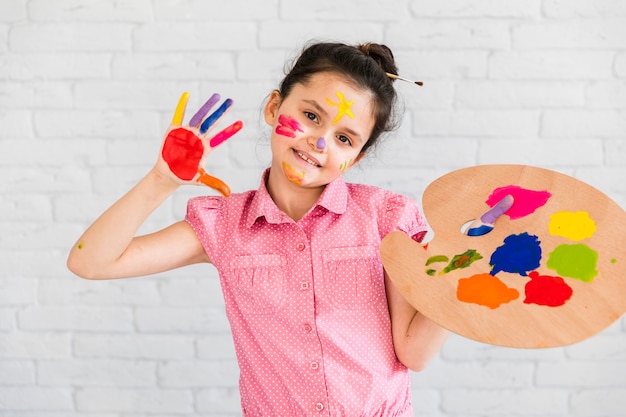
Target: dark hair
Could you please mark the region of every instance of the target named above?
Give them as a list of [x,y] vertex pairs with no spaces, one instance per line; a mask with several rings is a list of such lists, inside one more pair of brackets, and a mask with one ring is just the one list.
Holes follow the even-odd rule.
[[286,98],[296,84],[306,84],[314,74],[325,72],[332,72],[345,76],[347,80],[354,83],[358,87],[370,91],[374,98],[374,113],[375,121],[371,134],[363,148],[362,152],[376,144],[381,134],[392,130],[396,127],[393,115],[396,98],[396,93],[391,80],[385,73],[397,74],[397,69],[392,52],[387,46],[374,43],[368,43],[351,46],[341,43],[328,43],[324,42],[313,44],[305,47],[301,54],[280,84],[279,91],[281,97]]

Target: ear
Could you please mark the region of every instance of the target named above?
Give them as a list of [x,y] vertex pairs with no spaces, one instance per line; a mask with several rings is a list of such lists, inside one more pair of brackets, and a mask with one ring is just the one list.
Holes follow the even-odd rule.
[[278,90],[273,90],[265,106],[264,111],[264,116],[265,120],[268,125],[273,126],[276,119],[278,115],[278,111],[281,103],[282,102],[282,98]]

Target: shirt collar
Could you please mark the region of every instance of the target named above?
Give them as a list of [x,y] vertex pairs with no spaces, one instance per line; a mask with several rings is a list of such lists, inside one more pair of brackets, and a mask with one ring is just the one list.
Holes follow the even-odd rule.
[[[246,226],[251,227],[259,218],[263,217],[269,223],[283,223],[293,221],[276,206],[265,186],[270,170],[269,168],[263,173],[259,187],[252,200],[246,221]],[[315,205],[325,209],[336,214],[342,214],[346,212],[348,197],[348,188],[341,176],[326,186],[324,191],[318,200]]]

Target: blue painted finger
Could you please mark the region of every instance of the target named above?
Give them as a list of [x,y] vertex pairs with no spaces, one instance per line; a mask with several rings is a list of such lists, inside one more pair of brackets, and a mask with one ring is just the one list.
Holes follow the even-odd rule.
[[206,133],[232,105],[233,101],[229,98],[224,101],[224,102],[217,110],[204,120],[199,129],[200,133],[202,134]]

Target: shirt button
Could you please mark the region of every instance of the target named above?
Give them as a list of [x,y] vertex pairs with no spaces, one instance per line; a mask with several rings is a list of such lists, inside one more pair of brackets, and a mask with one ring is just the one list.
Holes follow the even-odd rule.
[[303,327],[305,332],[308,333],[312,331],[312,326],[309,324],[305,324]]
[[303,243],[299,243],[298,245],[297,243],[296,249],[299,251],[303,251],[305,249],[306,245]]
[[324,404],[320,402],[318,402],[317,404],[316,402],[315,409],[320,412],[324,410]]
[[319,366],[318,362],[314,362],[316,361],[310,363],[310,368],[314,370],[316,370],[320,367]]
[[307,290],[309,287],[309,283],[307,282],[302,282],[300,287],[302,291],[303,290]]

